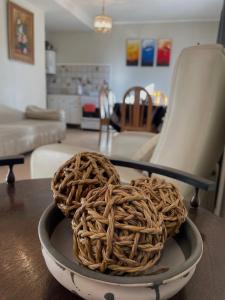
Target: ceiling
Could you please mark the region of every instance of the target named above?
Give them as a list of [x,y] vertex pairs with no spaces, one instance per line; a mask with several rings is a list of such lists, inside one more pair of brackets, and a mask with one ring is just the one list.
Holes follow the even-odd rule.
[[[142,0],[105,0],[106,4],[106,14],[112,16],[114,24],[134,24],[143,23],[166,22],[201,21],[206,21],[219,20],[220,12],[222,8],[223,0]],[[93,20],[95,16],[101,12],[102,0],[28,0],[45,11],[46,17],[46,28],[50,31],[68,31],[72,30],[77,31],[93,30]]]

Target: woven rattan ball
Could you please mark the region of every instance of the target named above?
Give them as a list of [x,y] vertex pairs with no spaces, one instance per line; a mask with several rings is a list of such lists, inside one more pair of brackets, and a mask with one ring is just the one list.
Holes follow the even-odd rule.
[[74,249],[74,255],[81,263],[91,269],[114,274],[121,275],[125,273],[130,274],[137,274],[145,271],[149,269],[159,260],[166,236],[166,232],[163,221],[162,215],[158,213],[154,205],[138,188],[127,185],[107,185],[107,186],[93,190],[88,194],[83,204],[75,213],[72,222]]
[[187,211],[183,202],[183,198],[178,189],[175,185],[169,182],[162,178],[155,176],[145,177],[132,181],[131,185],[135,186],[141,189],[152,201],[156,207],[158,211],[162,213],[164,221],[167,231],[167,236],[168,238],[172,236],[177,233],[178,233],[180,225],[184,222],[187,216]]
[[53,196],[56,204],[66,216],[73,216],[74,212],[80,205],[80,201],[81,197],[85,197],[89,191],[95,188],[103,186],[108,183],[114,184],[118,184],[120,181],[119,176],[115,168],[109,160],[104,156],[100,154],[92,152],[83,152],[75,155],[69,160],[60,167],[55,174],[51,184],[51,188],[53,192]]

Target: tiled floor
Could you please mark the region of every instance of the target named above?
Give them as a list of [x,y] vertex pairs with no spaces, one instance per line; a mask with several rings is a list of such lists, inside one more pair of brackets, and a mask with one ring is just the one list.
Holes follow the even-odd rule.
[[[67,129],[66,139],[62,142],[64,143],[72,145],[86,148],[94,151],[98,151],[99,149],[99,132],[95,131],[89,131],[77,129],[73,129],[69,128],[70,129]],[[14,169],[17,181],[18,180],[29,179],[30,177],[30,154],[26,154],[25,157],[25,163],[22,165],[15,166]],[[112,132],[110,133],[109,138],[109,143],[107,143],[106,138],[106,133],[103,132],[101,139],[101,143],[100,145],[102,152],[107,152],[107,146],[110,145],[110,141],[114,133]],[[4,182],[8,169],[7,167],[1,167],[0,170],[0,182]]]

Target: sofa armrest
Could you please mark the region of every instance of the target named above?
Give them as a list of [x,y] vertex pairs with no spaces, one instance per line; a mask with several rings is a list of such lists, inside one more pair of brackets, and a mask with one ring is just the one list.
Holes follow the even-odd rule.
[[65,122],[65,113],[63,110],[45,109],[35,106],[28,106],[26,109],[25,113],[25,117],[28,119],[34,119],[54,121],[58,121]]

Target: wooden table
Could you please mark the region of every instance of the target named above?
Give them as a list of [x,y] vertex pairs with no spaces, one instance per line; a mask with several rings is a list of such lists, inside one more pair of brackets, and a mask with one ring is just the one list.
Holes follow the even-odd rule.
[[[48,271],[43,260],[41,252],[37,229],[39,219],[46,206],[53,201],[50,189],[50,182],[48,179],[32,180],[20,181],[16,183],[14,188],[6,184],[0,184],[0,300],[15,300],[19,299],[32,300],[60,300],[81,299],[68,291],[57,282]],[[221,300],[225,299],[225,220],[218,217],[203,209],[191,209],[189,215],[199,229],[202,235],[204,243],[204,253],[202,258],[193,277],[186,287],[171,299],[182,300]]]

